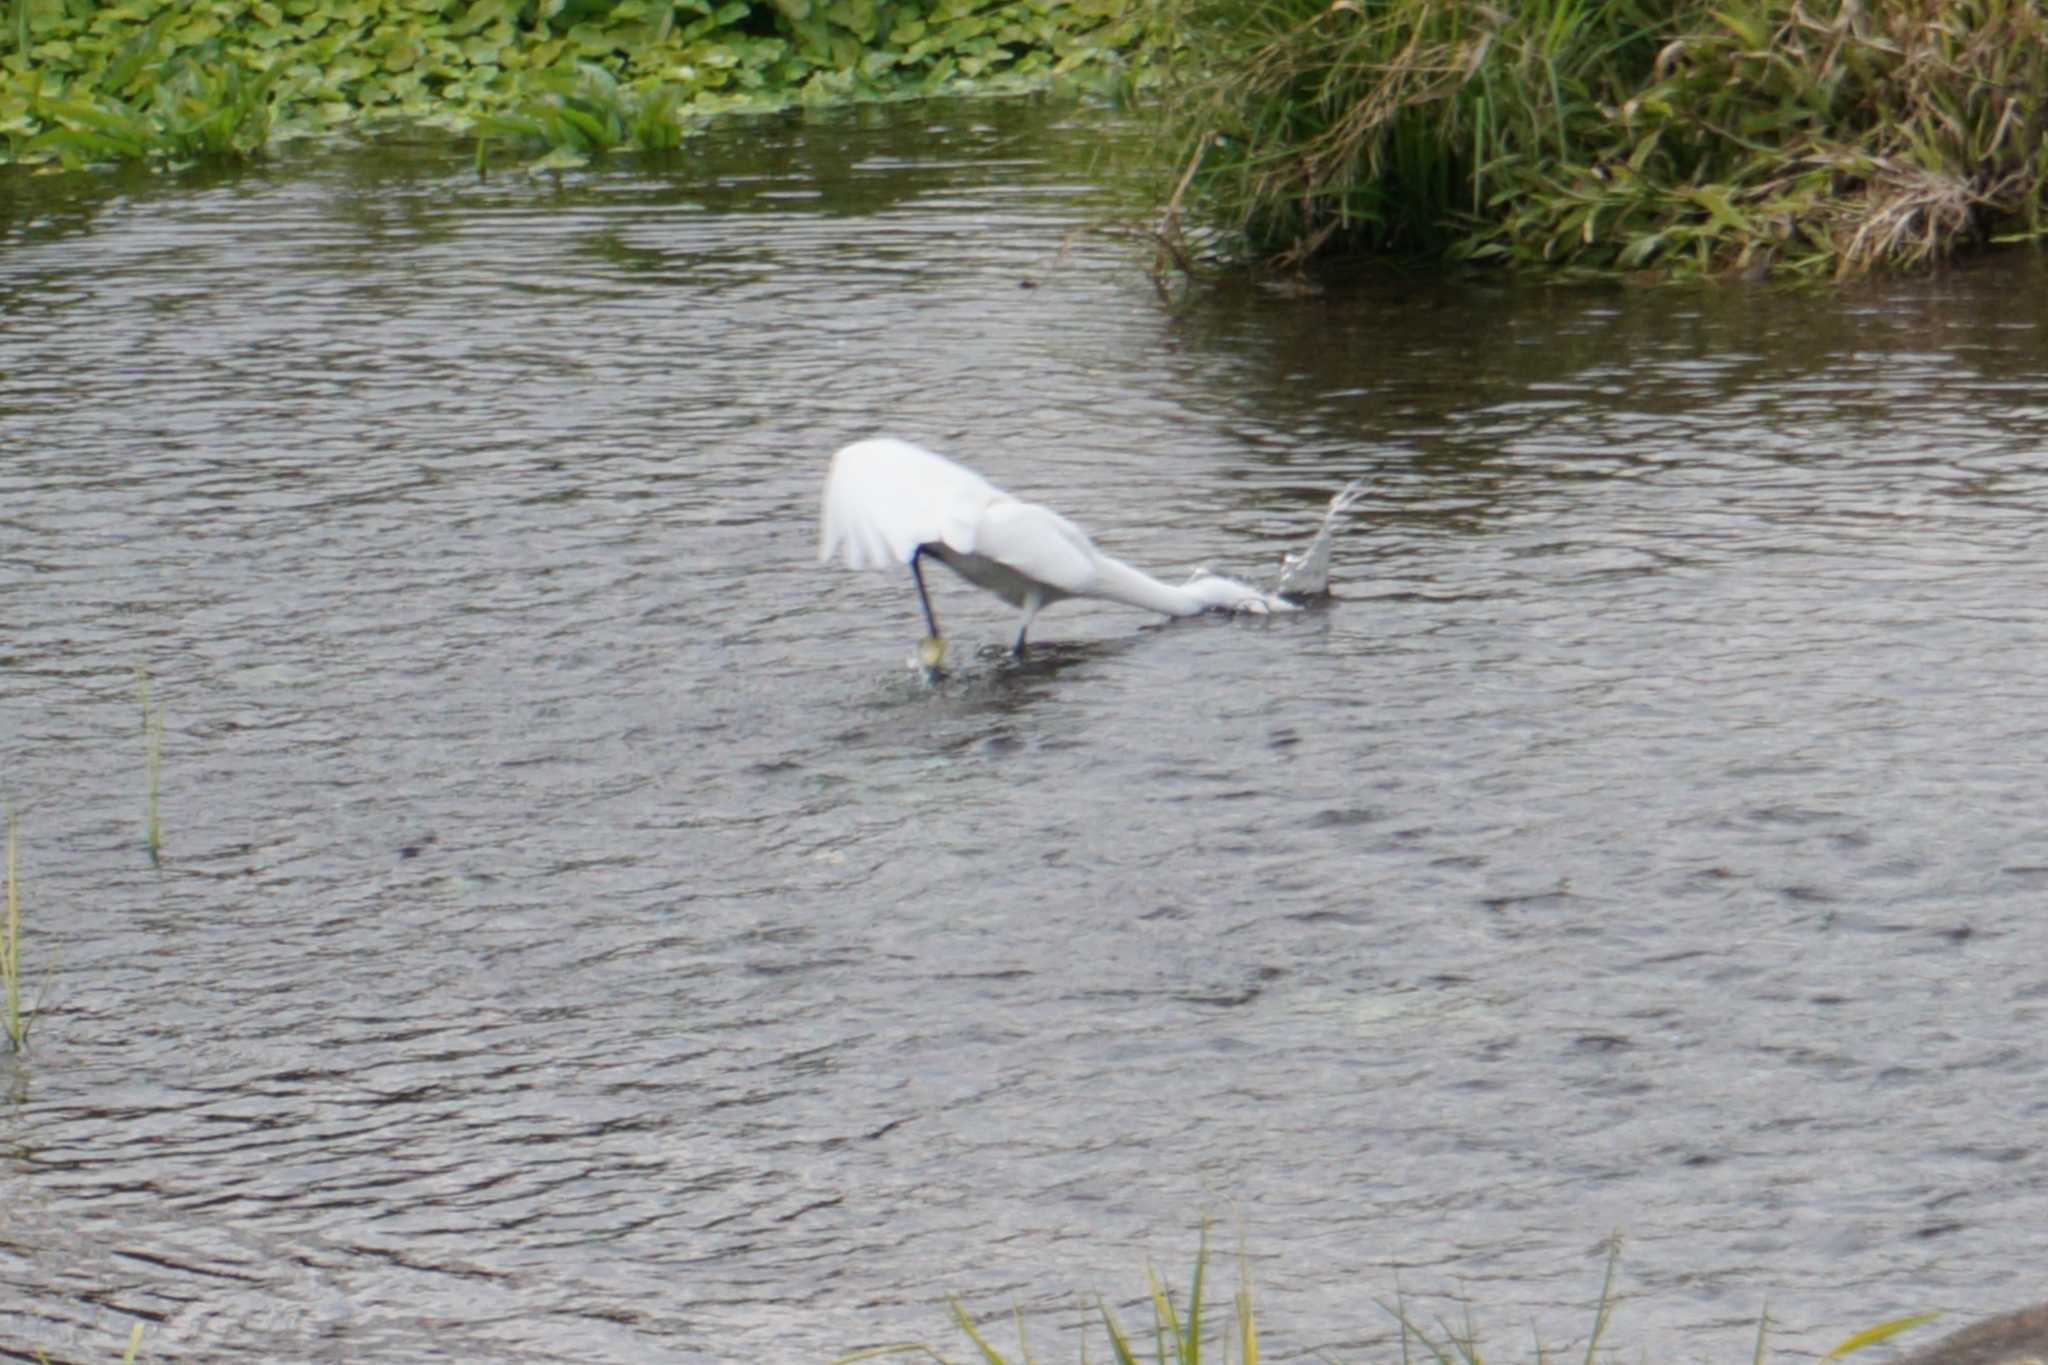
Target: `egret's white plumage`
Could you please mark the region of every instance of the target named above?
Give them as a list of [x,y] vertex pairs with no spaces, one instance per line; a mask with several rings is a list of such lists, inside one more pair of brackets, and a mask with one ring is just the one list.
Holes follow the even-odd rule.
[[[852,569],[910,568],[932,636],[924,655],[927,667],[936,663],[938,630],[921,573],[921,559],[930,555],[1023,612],[1015,649],[1021,653],[1032,618],[1046,605],[1071,597],[1097,597],[1179,617],[1215,610],[1263,612],[1296,609],[1294,603],[1233,580],[1200,571],[1183,586],[1171,586],[1100,550],[1078,526],[1046,507],[1017,500],[965,468],[920,446],[892,438],[873,438],[849,445],[834,454],[824,491],[820,562],[838,557]],[[1316,557],[1322,578],[1314,587],[1288,590],[1318,593],[1327,578],[1330,534],[1339,505],[1334,501],[1321,534],[1305,556]]]

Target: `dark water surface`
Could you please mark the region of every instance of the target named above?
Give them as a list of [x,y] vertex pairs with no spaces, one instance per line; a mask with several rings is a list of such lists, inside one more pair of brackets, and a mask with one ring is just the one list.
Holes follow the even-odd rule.
[[[1427,1316],[1471,1310],[1496,1359],[1584,1339],[1609,1233],[1625,1234],[1614,1341],[1649,1359],[1746,1359],[1766,1303],[1788,1352],[1924,1307],[1966,1316],[2040,1297],[2048,1250],[2048,717],[2041,677],[2048,638],[2048,274],[2029,259],[1842,291],[1527,289],[1370,283],[1303,299],[1246,289],[1167,308],[1144,278],[1142,245],[1095,229],[1136,206],[1109,153],[1130,139],[1097,113],[1013,101],[730,124],[668,166],[477,180],[461,156],[398,150],[307,154],[224,179],[6,179],[0,284],[0,800],[20,814],[29,970],[59,954],[29,1056],[0,1065],[0,1357],[109,1360],[140,1319],[149,1361],[806,1361],[905,1336],[954,1347],[943,1298],[1025,1318],[1041,1360],[1071,1360],[1093,1296],[1132,1305],[1149,1260],[1180,1280],[1205,1213],[1251,1250],[1270,1355],[1385,1361],[1396,1286]],[[1140,565],[1269,576],[1343,481],[1368,477],[1327,609],[1265,622],[1174,622],[1087,603],[1048,611],[1028,665],[999,660],[1011,613],[938,573],[959,673],[926,691],[903,664],[919,632],[909,581],[816,566],[816,495],[832,448],[881,429],[956,451],[1005,487],[1052,502]],[[162,869],[146,859],[138,665],[164,705]]]

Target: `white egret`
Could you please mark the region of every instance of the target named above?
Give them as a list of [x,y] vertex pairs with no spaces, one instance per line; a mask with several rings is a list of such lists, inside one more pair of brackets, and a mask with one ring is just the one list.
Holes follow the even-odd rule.
[[[1097,597],[1178,617],[1214,610],[1261,613],[1298,609],[1295,602],[1201,570],[1182,586],[1171,586],[1100,550],[1080,527],[1046,507],[1017,500],[969,470],[925,448],[894,438],[872,438],[849,445],[834,454],[824,491],[820,562],[840,556],[847,567],[858,570],[908,566],[931,634],[920,645],[919,657],[926,669],[936,669],[944,651],[921,570],[921,561],[930,556],[1023,612],[1013,653],[1022,655],[1033,617],[1045,606],[1070,597]],[[1300,558],[1310,561],[1287,592],[1320,593],[1327,579],[1330,537],[1338,507],[1335,500],[1316,542]]]

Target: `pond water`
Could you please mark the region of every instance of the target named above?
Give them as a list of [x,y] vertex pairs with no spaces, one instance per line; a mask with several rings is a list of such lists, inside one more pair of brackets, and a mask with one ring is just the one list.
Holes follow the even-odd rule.
[[[1395,1358],[1387,1301],[1476,1326],[1496,1359],[1585,1341],[1611,1234],[1623,1236],[1612,1342],[1653,1359],[1747,1358],[1767,1306],[1778,1350],[1816,1352],[1877,1319],[1937,1307],[1959,1319],[2037,1298],[2048,1253],[2048,769],[2041,672],[2048,631],[2048,275],[2031,257],[1839,290],[1542,288],[1384,280],[1160,298],[1133,237],[1135,133],[1100,110],[1015,101],[895,107],[721,125],[670,163],[479,179],[460,153],[404,146],[294,154],[236,175],[8,178],[0,272],[0,801],[19,815],[27,971],[46,992],[28,1055],[0,1061],[0,1355],[109,1360],[140,1320],[148,1360],[812,1361],[903,1338],[962,1354],[944,1305],[1024,1320],[1039,1359],[1072,1360],[1098,1295],[1139,1325],[1146,1264],[1181,1282],[1209,1216],[1223,1285],[1247,1249],[1269,1357]],[[904,663],[921,630],[909,579],[816,565],[817,497],[830,451],[879,430],[922,440],[1080,521],[1115,553],[1176,579],[1196,564],[1267,581],[1339,485],[1363,476],[1327,606],[1282,618],[1167,622],[1104,603],[1055,606],[1013,664],[1009,608],[933,571],[956,672],[927,688]],[[160,868],[142,843],[148,780],[136,669],[163,708]]]

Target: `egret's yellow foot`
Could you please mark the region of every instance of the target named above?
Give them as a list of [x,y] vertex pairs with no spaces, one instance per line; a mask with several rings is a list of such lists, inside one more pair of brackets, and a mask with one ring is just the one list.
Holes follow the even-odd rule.
[[916,657],[920,665],[928,671],[937,671],[943,663],[946,647],[944,639],[935,635],[928,635],[918,642]]

